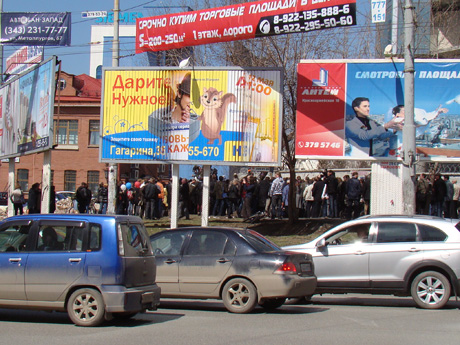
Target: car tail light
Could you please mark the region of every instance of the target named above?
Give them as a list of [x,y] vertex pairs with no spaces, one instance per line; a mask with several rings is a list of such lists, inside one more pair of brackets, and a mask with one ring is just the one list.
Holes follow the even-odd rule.
[[293,262],[284,262],[275,272],[275,273],[280,274],[297,274],[297,270]]
[[120,256],[124,256],[125,252],[124,250],[123,235],[122,231],[121,226],[119,223],[117,227],[118,237],[118,252]]

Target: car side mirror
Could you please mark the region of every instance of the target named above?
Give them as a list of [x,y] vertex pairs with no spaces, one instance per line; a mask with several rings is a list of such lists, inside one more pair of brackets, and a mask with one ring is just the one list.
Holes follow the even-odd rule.
[[323,248],[327,246],[327,243],[325,239],[323,238],[317,242],[316,245],[317,248]]

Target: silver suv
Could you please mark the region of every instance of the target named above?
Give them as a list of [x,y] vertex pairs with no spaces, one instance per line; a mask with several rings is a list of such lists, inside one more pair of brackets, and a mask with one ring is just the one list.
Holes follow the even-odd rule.
[[460,238],[459,225],[452,221],[434,217],[420,216],[366,216],[352,221],[346,222],[328,231],[309,243],[284,247],[283,249],[297,252],[310,253],[313,257],[318,284],[315,293],[353,293],[392,294],[400,296],[411,296],[419,307],[430,309],[442,308],[452,295],[460,294]]

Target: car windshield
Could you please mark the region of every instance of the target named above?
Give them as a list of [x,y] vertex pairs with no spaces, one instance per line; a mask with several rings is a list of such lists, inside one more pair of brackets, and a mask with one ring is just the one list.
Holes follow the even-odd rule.
[[282,249],[272,242],[257,232],[252,230],[251,230],[243,232],[242,234],[244,237],[251,245],[257,252],[266,252],[281,251]]

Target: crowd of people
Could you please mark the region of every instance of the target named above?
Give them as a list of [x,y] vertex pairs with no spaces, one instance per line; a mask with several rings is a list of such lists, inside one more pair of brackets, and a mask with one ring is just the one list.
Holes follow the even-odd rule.
[[[289,207],[294,207],[298,217],[306,217],[355,218],[360,215],[369,213],[370,189],[370,176],[358,180],[358,173],[353,173],[351,178],[347,175],[342,179],[335,176],[334,172],[330,170],[313,178],[302,179],[299,175],[292,185],[288,178],[283,178],[279,171],[273,178],[263,173],[258,178],[249,171],[247,175],[241,178],[236,174],[230,179],[212,174],[210,180],[209,215],[213,217],[242,218],[246,220],[256,214],[273,219],[280,219],[288,217]],[[136,215],[146,219],[159,219],[169,214],[172,192],[172,181],[164,181],[152,178],[138,180],[133,183],[122,180],[118,185],[115,208],[117,214],[125,214]],[[181,178],[178,191],[179,201],[179,218],[189,219],[191,214],[201,215],[202,209],[203,184],[201,178],[195,177],[191,179]],[[100,213],[105,213],[107,209],[108,192],[106,184],[101,184],[97,193],[96,201],[100,204]],[[296,189],[295,205],[289,205],[289,190],[292,186]],[[86,207],[82,205],[82,212],[88,212]],[[76,198],[81,193],[77,189]]]
[[[358,171],[337,178],[333,170],[327,170],[314,177],[297,177],[293,183],[278,172],[272,177],[264,173],[257,177],[250,171],[241,179],[236,174],[230,179],[212,174],[210,180],[209,215],[215,217],[242,218],[246,220],[255,215],[275,219],[288,218],[288,211],[291,206],[299,218],[334,218],[353,219],[370,213],[371,174],[359,177]],[[172,195],[172,181],[152,177],[130,182],[122,179],[117,186],[115,209],[116,214],[136,215],[146,219],[159,219],[169,215]],[[458,208],[460,204],[460,185],[447,175],[435,174],[431,179],[425,174],[420,174],[417,179],[416,188],[416,213],[449,218],[458,218]],[[179,218],[189,219],[191,214],[201,215],[202,209],[203,184],[201,178],[195,177],[191,179],[181,178],[179,185]],[[87,183],[83,181],[74,194],[74,207],[81,213],[106,213],[108,204],[108,183],[101,183],[94,196]],[[41,192],[39,183],[34,183],[28,192],[28,213],[40,213]],[[10,197],[13,203],[15,214],[23,214],[24,194],[18,184]],[[53,213],[56,207],[54,187],[50,199],[50,212]],[[295,204],[290,206],[288,194],[291,187],[295,189]]]

